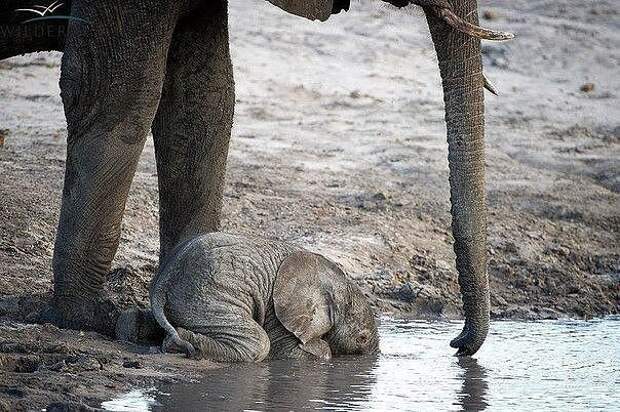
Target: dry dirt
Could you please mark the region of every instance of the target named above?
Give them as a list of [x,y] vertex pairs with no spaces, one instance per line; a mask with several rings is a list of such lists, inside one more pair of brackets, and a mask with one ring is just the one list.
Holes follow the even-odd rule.
[[[225,197],[223,230],[294,241],[331,257],[359,281],[380,310],[418,316],[459,317],[460,311],[450,227],[445,131],[440,85],[433,49],[420,10],[399,11],[371,0],[353,2],[351,12],[337,15],[324,24],[305,22],[258,0],[249,9],[242,0],[231,0],[231,36],[237,88],[237,102]],[[517,33],[516,41],[483,45],[486,72],[502,92],[499,97],[487,95],[487,182],[489,213],[489,268],[494,318],[591,317],[620,312],[620,97],[620,22],[614,0],[591,2],[572,0],[497,0],[481,2],[485,25]],[[66,128],[58,88],[59,54],[38,54],[0,61],[0,410],[42,408],[52,402],[79,402],[93,406],[132,385],[148,385],[167,380],[195,378],[206,365],[151,353],[148,349],[113,342],[96,334],[62,331],[48,325],[26,324],[52,290],[51,260],[63,179]],[[147,304],[147,285],[157,265],[157,188],[152,141],[148,141],[125,212],[121,245],[110,275],[109,289],[127,304]]]

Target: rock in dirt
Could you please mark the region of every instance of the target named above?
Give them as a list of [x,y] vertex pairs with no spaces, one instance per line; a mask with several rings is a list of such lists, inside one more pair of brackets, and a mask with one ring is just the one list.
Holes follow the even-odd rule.
[[595,87],[594,83],[584,83],[580,88],[581,91],[587,93],[594,91]]
[[0,129],[0,147],[4,146],[6,136],[8,135],[9,131],[8,129]]
[[488,20],[497,20],[498,16],[499,15],[495,12],[491,10],[485,10],[482,14],[483,19]]
[[123,367],[125,368],[140,369],[143,367],[141,363],[139,361],[135,360],[127,360],[123,362]]

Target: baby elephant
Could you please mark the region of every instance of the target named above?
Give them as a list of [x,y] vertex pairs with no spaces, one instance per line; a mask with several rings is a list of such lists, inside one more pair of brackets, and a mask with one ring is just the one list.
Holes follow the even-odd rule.
[[158,272],[151,285],[150,298],[154,317],[167,334],[162,347],[164,351],[171,349],[183,350],[190,356],[203,357],[225,362],[259,362],[266,358],[329,359],[332,355],[372,353],[378,351],[378,335],[373,311],[361,291],[335,264],[323,257],[289,244],[220,233],[212,233],[196,237],[178,246]]

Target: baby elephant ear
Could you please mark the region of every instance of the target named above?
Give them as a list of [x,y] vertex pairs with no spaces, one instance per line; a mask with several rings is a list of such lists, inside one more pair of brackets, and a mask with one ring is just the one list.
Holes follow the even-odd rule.
[[333,277],[334,264],[323,257],[313,253],[303,251],[292,254],[281,263],[276,276],[273,295],[275,313],[280,322],[304,344],[327,333],[333,326],[334,305],[332,287],[325,281]]

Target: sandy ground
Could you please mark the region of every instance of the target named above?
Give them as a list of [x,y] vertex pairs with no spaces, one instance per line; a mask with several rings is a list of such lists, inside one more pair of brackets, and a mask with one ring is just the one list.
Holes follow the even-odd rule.
[[[251,10],[241,0],[231,0],[231,36],[237,88],[237,102],[225,197],[223,230],[295,241],[334,259],[359,281],[380,310],[420,316],[460,317],[460,307],[450,229],[445,130],[439,78],[432,46],[421,11],[410,9],[402,11],[368,0],[354,2],[351,10],[320,24],[289,16],[265,2],[255,1]],[[487,181],[489,214],[489,269],[494,317],[518,318],[588,317],[620,312],[620,96],[620,25],[614,0],[591,2],[571,0],[495,0],[482,2],[485,25],[518,33],[516,41],[484,45],[485,71],[501,90],[501,97],[487,96]],[[167,379],[190,379],[203,365],[148,353],[147,349],[115,343],[95,334],[60,331],[48,325],[24,325],[51,292],[51,261],[64,172],[66,126],[58,90],[59,54],[40,54],[0,61],[0,177],[0,371],[0,408],[41,408],[53,401],[75,401],[93,405],[132,385],[148,385]],[[157,185],[152,141],[148,141],[131,191],[125,215],[121,245],[113,266],[109,288],[127,304],[146,305],[148,283],[157,265]]]

